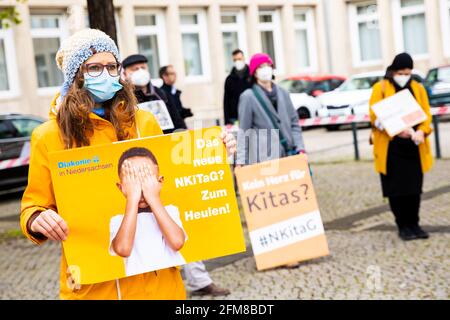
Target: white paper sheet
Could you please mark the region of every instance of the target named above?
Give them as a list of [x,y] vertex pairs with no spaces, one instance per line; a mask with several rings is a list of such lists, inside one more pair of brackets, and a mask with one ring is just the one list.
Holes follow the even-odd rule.
[[408,89],[405,89],[392,96],[387,98],[372,106],[372,109],[381,123],[389,135],[389,136],[393,137],[405,130],[423,122],[427,119],[427,116],[421,107],[417,102],[414,97]]

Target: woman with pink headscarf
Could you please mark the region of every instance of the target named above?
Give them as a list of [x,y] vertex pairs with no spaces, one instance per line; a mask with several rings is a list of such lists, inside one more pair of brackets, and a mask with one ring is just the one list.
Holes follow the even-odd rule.
[[243,92],[239,101],[239,126],[237,159],[236,163],[238,166],[252,164],[306,152],[305,151],[298,115],[292,103],[288,92],[274,83],[274,63],[268,54],[260,53],[252,56],[249,66],[253,84],[251,88]]

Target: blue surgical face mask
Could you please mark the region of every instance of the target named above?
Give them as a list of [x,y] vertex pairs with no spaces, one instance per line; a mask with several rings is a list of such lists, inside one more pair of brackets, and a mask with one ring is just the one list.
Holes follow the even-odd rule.
[[110,76],[106,70],[103,70],[103,72],[100,76],[96,77],[92,77],[87,73],[84,74],[84,86],[89,92],[93,98],[96,103],[102,103],[113,98],[116,93],[124,87],[119,83],[120,76],[114,77]]

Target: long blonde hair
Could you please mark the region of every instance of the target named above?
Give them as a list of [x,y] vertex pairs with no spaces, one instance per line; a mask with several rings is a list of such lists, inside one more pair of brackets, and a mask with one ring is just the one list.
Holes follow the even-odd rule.
[[[80,68],[71,86],[63,100],[59,108],[57,115],[57,121],[65,147],[67,148],[89,146],[89,138],[94,134],[95,124],[89,116],[96,104],[88,91],[84,87],[84,78],[82,68]],[[129,130],[135,123],[135,118],[137,101],[133,90],[133,86],[125,81],[119,80],[123,88],[117,92],[114,98],[104,103],[105,113],[105,118],[112,123],[119,141],[131,139]]]

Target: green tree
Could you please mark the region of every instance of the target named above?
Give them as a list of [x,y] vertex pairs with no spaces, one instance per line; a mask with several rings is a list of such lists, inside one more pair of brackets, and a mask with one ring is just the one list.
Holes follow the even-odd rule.
[[[23,21],[20,18],[19,12],[17,11],[15,6],[8,6],[10,7],[1,8],[0,11],[0,21],[2,28],[7,28],[11,27],[12,24],[19,24]],[[16,0],[17,3],[24,3],[28,0]]]

